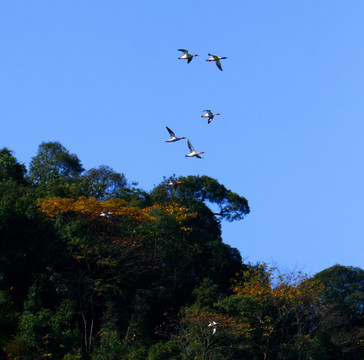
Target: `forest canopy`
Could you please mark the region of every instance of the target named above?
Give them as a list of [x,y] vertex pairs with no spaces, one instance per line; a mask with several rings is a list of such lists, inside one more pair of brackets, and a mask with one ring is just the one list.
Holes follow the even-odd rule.
[[364,269],[335,265],[311,277],[301,273],[281,273],[265,264],[244,264],[238,250],[222,242],[221,221],[241,221],[250,211],[248,200],[207,175],[166,178],[149,192],[129,184],[125,176],[104,165],[86,171],[78,158],[58,142],[48,142],[40,145],[27,170],[7,147],[0,150],[0,356],[2,360],[28,359],[81,359],[104,360],[131,359],[277,359],[358,360],[364,358]]

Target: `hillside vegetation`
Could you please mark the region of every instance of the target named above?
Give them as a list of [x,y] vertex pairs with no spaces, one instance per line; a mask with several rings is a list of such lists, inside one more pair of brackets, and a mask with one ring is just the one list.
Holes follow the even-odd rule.
[[263,360],[274,359],[360,360],[364,358],[364,270],[357,268],[336,265],[311,277],[301,273],[282,274],[264,264],[244,264],[238,250],[224,243],[221,236],[221,221],[241,221],[250,211],[247,199],[207,176],[170,177],[148,192],[129,184],[125,176],[104,165],[86,171],[78,158],[57,142],[42,143],[27,170],[6,147],[0,150],[0,357],[4,360],[26,359],[95,360],[144,359],[150,360],[215,359]]

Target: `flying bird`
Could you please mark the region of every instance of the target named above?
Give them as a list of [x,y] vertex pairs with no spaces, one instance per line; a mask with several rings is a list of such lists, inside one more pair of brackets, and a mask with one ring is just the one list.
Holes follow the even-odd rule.
[[227,59],[227,57],[222,57],[214,55],[213,55],[209,53],[210,58],[205,61],[215,61],[218,68],[222,71],[223,71],[220,60],[223,59]]
[[171,179],[167,184],[169,186],[174,186],[176,187],[180,184],[185,182],[181,181]]
[[188,50],[184,49],[178,49],[178,51],[180,51],[184,53],[183,55],[178,58],[179,59],[185,59],[189,60],[186,62],[189,63],[192,61],[193,57],[198,56],[197,54],[190,54],[189,55]]
[[168,131],[171,137],[169,137],[171,138],[165,141],[167,142],[173,142],[183,139],[185,139],[185,137],[176,137],[175,133],[172,130],[166,126],[166,128]]
[[212,121],[215,115],[220,115],[220,113],[212,113],[211,110],[204,110],[206,113],[201,116],[202,117],[204,118],[208,117],[208,124]]
[[111,219],[111,216],[112,212],[101,211],[100,214],[100,216],[104,217],[108,217],[106,218]]
[[188,146],[191,152],[190,153],[185,155],[187,157],[196,157],[202,159],[202,156],[201,158],[200,154],[204,154],[204,152],[196,152],[189,140],[188,141]]
[[213,321],[209,321],[209,322],[208,326],[213,328],[212,335],[216,335],[215,334],[217,330],[218,324],[218,322]]

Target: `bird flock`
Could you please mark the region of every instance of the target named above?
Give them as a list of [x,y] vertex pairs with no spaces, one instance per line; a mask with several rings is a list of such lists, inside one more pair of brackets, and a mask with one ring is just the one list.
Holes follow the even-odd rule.
[[[184,53],[177,59],[186,60],[188,65],[193,59],[193,58],[198,56],[198,54],[191,54],[185,49],[177,49]],[[202,159],[201,154],[204,154],[204,152],[197,152],[194,148],[189,139],[186,141],[191,152],[185,155],[187,157],[194,157]],[[214,61],[219,69],[223,71],[220,60],[223,59],[227,59],[227,57],[222,57],[215,55],[207,54],[211,57],[207,59],[208,62]],[[220,113],[213,113],[210,109],[206,109],[201,117],[208,119],[208,124],[210,124],[213,119],[216,115],[220,115]],[[173,131],[166,125],[166,128],[170,135],[170,138],[165,142],[176,142],[187,138],[183,137],[177,137]],[[219,323],[213,320],[210,320],[207,326],[212,328],[212,335],[215,335],[218,327]],[[170,180],[167,186],[177,186],[182,181]]]
[[[185,155],[187,157],[194,157],[202,159],[201,154],[204,154],[204,152],[197,152],[194,148],[189,139],[186,141],[191,152]],[[187,65],[191,62],[194,57],[199,56],[196,54],[189,54],[188,50],[184,49],[177,49],[184,54],[177,59],[187,60]],[[167,131],[169,132],[170,138],[166,141],[167,143],[176,142],[187,138],[183,137],[177,137],[173,131],[167,126],[166,127]],[[220,113],[214,113],[208,109],[204,110],[204,114],[200,117],[208,119],[208,124],[210,124],[213,119],[215,115],[220,115]],[[222,57],[214,55],[208,54],[211,57],[205,61],[215,61],[218,68],[222,71],[222,68],[220,60],[223,59],[227,59],[227,57]],[[217,331],[219,323],[214,320],[210,320],[207,326],[211,328],[213,337]],[[99,216],[102,217],[107,218],[109,221],[112,220],[112,216],[113,212],[109,211],[100,211]],[[173,187],[177,186],[184,182],[178,180],[170,179],[167,185]]]
[[[198,152],[195,150],[189,139],[187,141],[188,148],[190,149],[190,153],[189,153],[184,156],[189,157],[194,157],[202,159],[201,154],[204,154],[204,151]],[[177,59],[186,60],[188,65],[191,62],[193,58],[198,56],[198,54],[191,54],[185,49],[177,49],[184,53]],[[222,57],[208,53],[210,57],[205,60],[209,62],[214,61],[219,69],[223,71],[220,60],[223,59],[227,59],[227,57]],[[208,124],[210,124],[213,119],[215,115],[220,115],[220,113],[214,113],[209,109],[207,110],[203,110],[204,114],[200,117],[208,119]],[[181,140],[186,138],[184,137],[177,137],[173,131],[169,127],[165,126],[171,137],[165,142],[175,142]]]

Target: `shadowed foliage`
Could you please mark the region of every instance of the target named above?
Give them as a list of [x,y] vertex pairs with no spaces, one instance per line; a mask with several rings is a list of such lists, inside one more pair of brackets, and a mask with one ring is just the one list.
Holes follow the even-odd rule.
[[249,360],[254,359],[360,360],[363,356],[363,269],[337,265],[311,277],[300,273],[275,276],[276,272],[265,265],[243,264],[240,252],[222,241],[221,222],[242,220],[250,211],[247,200],[208,176],[169,177],[149,192],[128,185],[126,177],[105,165],[85,171],[76,155],[72,154],[57,141],[40,144],[38,153],[32,160],[28,175],[24,165],[20,164],[8,148],[0,149],[0,359],[5,360],[26,359],[101,360],[138,359],[142,360],[223,359]]

